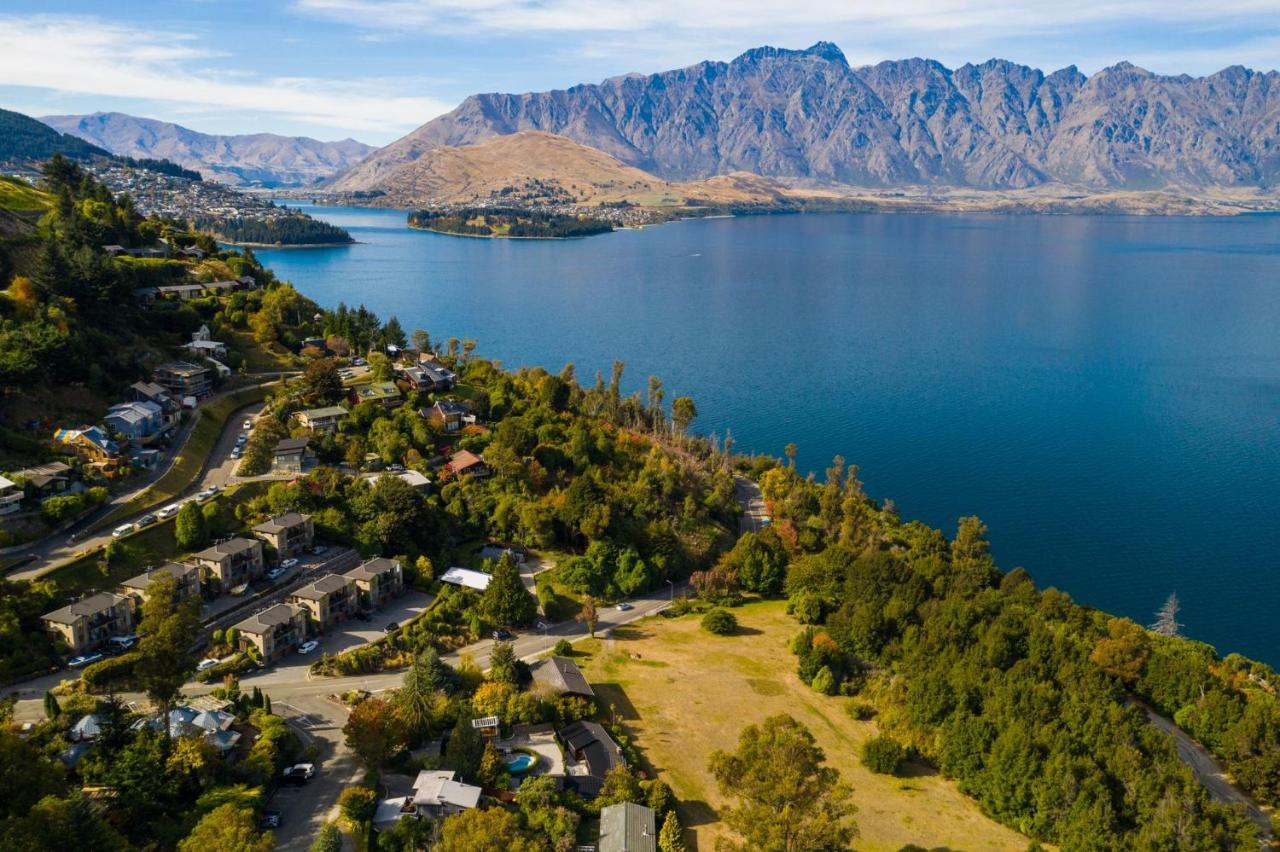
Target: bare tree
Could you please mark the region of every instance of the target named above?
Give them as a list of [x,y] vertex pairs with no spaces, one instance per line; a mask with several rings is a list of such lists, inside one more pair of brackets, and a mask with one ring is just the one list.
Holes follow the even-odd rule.
[[1156,614],[1156,621],[1148,628],[1156,633],[1167,636],[1180,636],[1180,629],[1183,625],[1176,620],[1180,607],[1176,592],[1170,594],[1166,601]]

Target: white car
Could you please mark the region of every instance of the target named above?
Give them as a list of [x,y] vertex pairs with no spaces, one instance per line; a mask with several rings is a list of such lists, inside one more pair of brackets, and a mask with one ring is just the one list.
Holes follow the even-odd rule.
[[113,538],[119,538],[129,534],[137,530],[137,526],[133,523],[126,523],[114,529],[111,534]]
[[102,660],[105,657],[100,653],[95,652],[75,657],[68,661],[68,665],[73,668],[79,668]]
[[634,607],[629,603],[623,602],[616,605],[616,610],[621,612],[630,611]]
[[[314,652],[319,646],[319,642],[315,640],[309,640],[301,645],[298,650],[298,653],[304,655]],[[309,773],[306,777],[310,777]]]
[[179,511],[181,507],[180,504],[175,503],[166,506],[157,513],[160,519],[167,519],[176,515]]
[[205,671],[219,664],[220,660],[216,658],[206,658],[197,663],[197,671]]
[[210,488],[201,491],[197,493],[196,498],[199,501],[204,501],[214,496],[216,492],[214,489]]
[[242,428],[245,430],[250,430],[252,427],[252,420],[247,419],[242,422]]
[[229,456],[233,459],[237,459],[241,458],[242,454],[241,449],[238,447],[234,448]]
[[127,636],[119,636],[113,637],[109,640],[109,644],[122,652],[130,649],[138,642],[138,635],[129,635]]
[[266,574],[266,578],[272,582],[282,576],[286,573],[286,569],[282,567],[279,567],[272,569]]
[[280,562],[280,568],[287,571],[295,567],[299,564],[299,560],[295,558],[288,558]]

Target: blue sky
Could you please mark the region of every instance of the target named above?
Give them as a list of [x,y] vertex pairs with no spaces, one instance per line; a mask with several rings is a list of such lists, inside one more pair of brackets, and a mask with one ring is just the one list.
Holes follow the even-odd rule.
[[1124,59],[1161,73],[1206,74],[1235,63],[1267,71],[1280,66],[1280,0],[958,0],[292,0],[195,0],[84,2],[5,0],[0,5],[0,106],[34,115],[114,110],[172,121],[214,133],[273,132],[385,144],[478,91],[530,91],[564,87],[629,72],[654,72],[710,59],[726,60],[761,43],[800,48],[822,39],[836,42],[854,65],[915,55],[938,59],[951,67],[996,56],[1050,70],[1074,63],[1087,74]]

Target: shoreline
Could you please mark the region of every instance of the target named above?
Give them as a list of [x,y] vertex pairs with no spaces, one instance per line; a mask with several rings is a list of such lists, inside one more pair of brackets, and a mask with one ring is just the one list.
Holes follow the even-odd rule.
[[327,248],[349,246],[359,244],[358,240],[336,242],[293,244],[243,242],[236,242],[215,238],[216,241],[221,244],[239,247],[246,247],[256,249],[294,249]]
[[618,230],[616,227],[598,234],[593,234],[578,236],[514,236],[491,234],[468,234],[448,231],[416,225],[406,222],[406,227],[410,229],[447,236],[477,239],[551,241],[565,241],[583,239],[606,234]]

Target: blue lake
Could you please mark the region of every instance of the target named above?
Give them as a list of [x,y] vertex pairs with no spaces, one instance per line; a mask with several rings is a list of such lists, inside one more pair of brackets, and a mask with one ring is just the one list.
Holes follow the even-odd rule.
[[631,390],[659,375],[668,399],[687,394],[699,405],[698,431],[733,434],[737,449],[781,455],[787,441],[799,444],[798,465],[820,473],[837,453],[858,466],[870,494],[894,500],[901,514],[953,532],[958,516],[978,513],[989,526],[1001,567],[1023,566],[1043,585],[1056,585],[1078,600],[1146,622],[1171,591],[1179,593],[1187,635],[1280,664],[1280,216],[1251,216],[1226,219],[871,215],[788,216],[694,221],[567,242],[480,240],[409,231],[402,212],[307,207],[316,216],[347,227],[361,244],[337,248],[259,251],[261,259],[322,305],[361,304],[439,339],[475,337],[480,353],[514,366],[575,364],[583,384],[621,358]]

